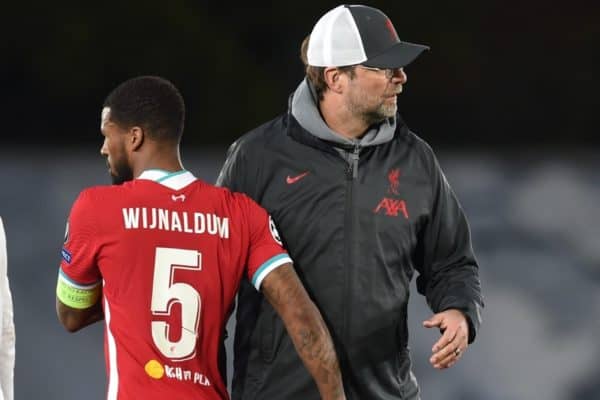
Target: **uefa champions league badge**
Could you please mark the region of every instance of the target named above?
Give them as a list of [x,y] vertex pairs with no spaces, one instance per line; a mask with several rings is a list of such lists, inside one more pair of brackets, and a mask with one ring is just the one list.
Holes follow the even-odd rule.
[[[61,250],[61,255],[63,260],[68,263],[70,264],[72,259],[72,256],[70,252],[64,247]],[[64,238],[64,244],[68,243],[69,237],[69,223],[67,220]]]
[[65,248],[63,247],[61,250],[61,254],[62,258],[66,263],[70,264],[72,260],[72,256],[70,252]]
[[275,224],[271,216],[269,216],[269,225],[270,231],[274,240],[280,245],[283,245],[279,234]]

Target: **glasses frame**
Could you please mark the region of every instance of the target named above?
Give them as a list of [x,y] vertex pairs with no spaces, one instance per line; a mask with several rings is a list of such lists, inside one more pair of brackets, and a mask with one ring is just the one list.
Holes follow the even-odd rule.
[[402,68],[403,67],[393,68],[385,68],[369,67],[358,63],[357,67],[359,67],[363,69],[373,71],[378,73],[383,72],[385,77],[388,79],[392,79],[394,76],[397,70],[401,70]]

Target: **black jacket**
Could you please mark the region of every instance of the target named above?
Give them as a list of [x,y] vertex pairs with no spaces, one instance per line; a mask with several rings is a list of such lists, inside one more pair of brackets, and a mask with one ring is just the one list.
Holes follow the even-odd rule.
[[[418,399],[418,387],[411,371],[411,361],[408,353],[407,310],[409,287],[414,271],[418,271],[417,287],[435,313],[456,307],[466,314],[470,328],[470,342],[474,339],[479,326],[482,303],[477,264],[472,250],[468,225],[460,205],[446,180],[430,147],[413,133],[398,119],[394,138],[389,142],[366,148],[347,148],[347,159],[339,150],[340,145],[327,142],[312,135],[301,127],[291,113],[287,113],[243,136],[230,147],[227,160],[219,177],[218,184],[246,193],[264,207],[273,217],[304,285],[324,317],[334,340],[340,361],[347,398],[353,400]],[[282,323],[268,302],[247,282],[243,282],[239,293],[235,342],[233,400],[310,400],[319,398],[316,386],[298,356]]]

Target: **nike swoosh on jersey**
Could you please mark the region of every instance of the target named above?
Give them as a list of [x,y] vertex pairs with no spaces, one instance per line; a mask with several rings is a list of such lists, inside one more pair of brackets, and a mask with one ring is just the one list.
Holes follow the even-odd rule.
[[294,177],[287,176],[286,181],[287,184],[291,184],[295,183],[309,174],[309,171],[307,171],[303,173]]

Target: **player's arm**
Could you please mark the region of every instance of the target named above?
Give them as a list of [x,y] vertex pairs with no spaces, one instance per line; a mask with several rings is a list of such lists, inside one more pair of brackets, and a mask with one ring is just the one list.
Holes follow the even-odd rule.
[[56,309],[58,318],[68,332],[75,332],[84,327],[104,319],[104,315],[100,300],[102,287],[100,282],[92,285],[80,285],[75,283],[66,277],[61,271],[58,278],[56,298]]
[[61,253],[62,258],[59,271],[56,292],[56,308],[58,319],[68,331],[74,332],[104,318],[101,302],[102,294],[102,278],[97,263],[97,256],[100,247],[99,242],[98,222],[96,217],[97,203],[90,191],[86,190],[79,195],[72,208],[67,225],[64,244]]
[[318,309],[308,295],[293,267],[289,256],[282,246],[282,241],[274,222],[267,212],[246,196],[240,194],[238,199],[243,206],[242,210],[249,232],[248,276],[256,289],[261,291],[281,318],[300,358],[315,381],[322,399],[331,400],[346,400],[344,392],[339,364],[332,339]]
[[300,357],[317,384],[322,400],[345,399],[339,363],[330,334],[317,308],[306,292],[291,263],[287,263],[270,272],[264,279],[261,285],[261,290],[283,321],[287,330]]

